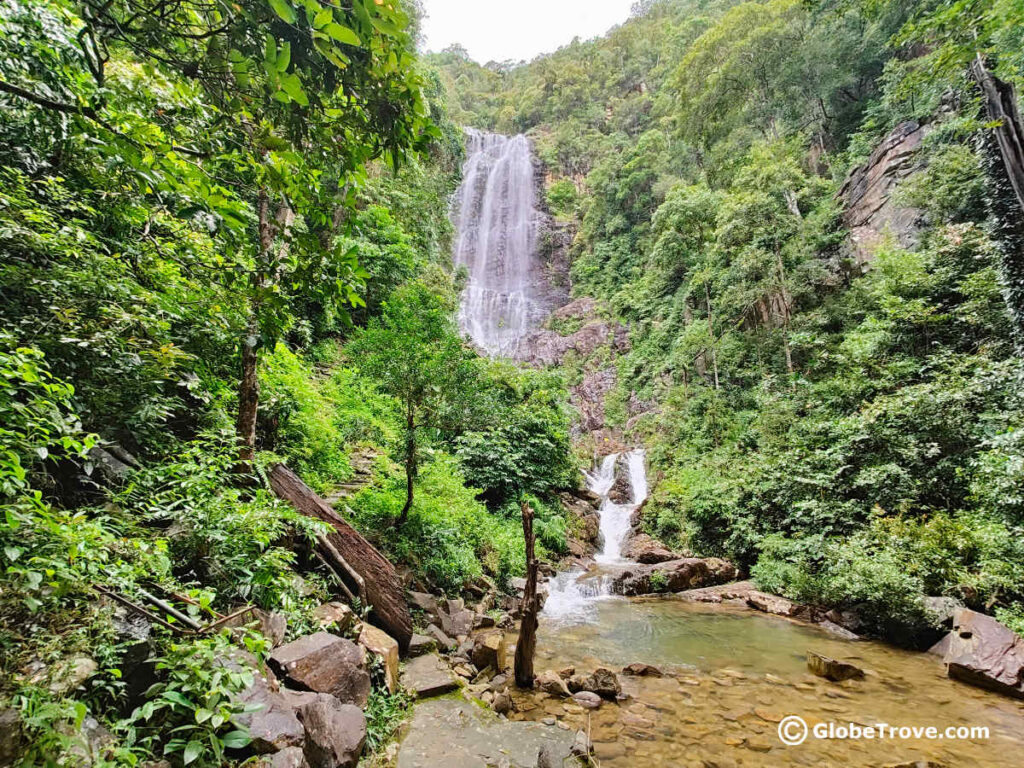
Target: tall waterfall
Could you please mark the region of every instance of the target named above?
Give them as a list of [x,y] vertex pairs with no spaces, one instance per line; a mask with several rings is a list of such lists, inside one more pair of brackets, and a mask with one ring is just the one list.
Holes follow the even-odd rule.
[[547,281],[544,267],[536,253],[541,214],[537,208],[533,157],[528,140],[521,135],[511,137],[467,129],[467,158],[463,168],[463,181],[458,192],[454,217],[457,230],[454,258],[456,266],[466,266],[469,278],[462,299],[459,317],[460,326],[476,345],[490,356],[515,357],[524,336],[543,322],[551,307],[546,295]]

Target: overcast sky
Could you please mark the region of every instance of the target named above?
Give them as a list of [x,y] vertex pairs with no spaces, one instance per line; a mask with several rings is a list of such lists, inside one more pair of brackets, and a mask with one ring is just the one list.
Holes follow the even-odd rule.
[[541,53],[551,52],[568,43],[577,35],[583,40],[600,35],[628,18],[633,0],[423,0],[426,16],[423,25],[426,51],[439,51],[455,42],[463,45],[477,62],[531,59]]

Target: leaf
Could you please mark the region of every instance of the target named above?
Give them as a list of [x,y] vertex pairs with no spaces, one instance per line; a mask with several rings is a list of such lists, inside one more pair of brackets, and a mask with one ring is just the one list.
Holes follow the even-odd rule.
[[228,733],[221,738],[221,742],[225,748],[232,749],[240,749],[249,745],[252,739],[247,732],[240,730],[236,730]]
[[46,460],[48,456],[48,447],[43,446],[36,449],[36,452],[42,460]]
[[291,53],[290,42],[287,41],[282,43],[279,49],[276,63],[276,67],[279,72],[284,72],[287,70],[290,63]]
[[294,101],[303,106],[308,106],[308,99],[303,89],[300,79],[296,75],[292,74],[281,78],[281,89]]
[[162,695],[164,699],[189,709],[193,709],[194,705],[190,700],[178,691],[165,691]]
[[313,24],[314,27],[318,29],[322,28],[333,21],[333,10],[330,8],[323,8],[315,17]]
[[354,31],[347,27],[336,23],[330,23],[325,26],[324,31],[338,42],[355,46],[362,46],[362,41]]
[[21,554],[22,550],[14,546],[6,546],[4,549],[5,556],[12,562],[15,562]]
[[385,19],[375,17],[371,17],[370,20],[372,25],[380,32],[393,37],[399,37],[402,33],[402,29],[392,22]]
[[288,24],[294,24],[297,18],[296,14],[292,6],[285,0],[268,0],[271,6],[277,15]]
[[203,752],[203,746],[201,742],[196,740],[193,740],[188,742],[183,753],[183,763],[187,765],[194,761]]

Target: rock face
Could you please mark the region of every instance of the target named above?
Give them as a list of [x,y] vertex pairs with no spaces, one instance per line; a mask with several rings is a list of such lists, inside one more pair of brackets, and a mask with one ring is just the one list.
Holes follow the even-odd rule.
[[961,609],[953,616],[953,630],[946,641],[945,661],[949,676],[964,682],[1024,700],[1024,640],[1008,628],[991,617],[966,609]]
[[645,564],[656,564],[678,559],[678,555],[667,548],[661,542],[646,534],[640,533],[630,537],[622,553],[623,558]]
[[317,632],[277,648],[270,656],[269,663],[276,673],[301,689],[334,695],[343,703],[365,707],[370,689],[370,677],[364,666],[364,652],[360,647],[348,640],[325,632]]
[[238,725],[247,729],[252,740],[251,749],[260,754],[273,753],[292,747],[301,747],[304,742],[304,730],[294,711],[290,702],[273,688],[270,682],[260,674],[255,674],[253,684],[239,695],[239,700],[248,707],[259,707],[253,711],[235,715],[232,720]]
[[863,670],[852,664],[834,659],[809,651],[807,655],[808,669],[814,674],[834,682],[864,677]]
[[0,766],[9,766],[14,764],[22,751],[23,745],[22,721],[18,711],[11,708],[0,709]]
[[642,564],[630,568],[617,575],[613,582],[613,591],[628,596],[658,592],[677,592],[693,588],[721,584],[734,580],[738,575],[738,569],[730,562],[717,558],[681,558],[647,566]]
[[318,606],[313,613],[314,618],[322,629],[335,625],[338,631],[343,632],[351,626],[355,619],[354,614],[349,606],[341,602],[333,601]]
[[849,228],[849,249],[854,262],[860,268],[870,263],[880,241],[889,233],[900,246],[911,247],[916,244],[920,212],[916,209],[897,206],[892,200],[892,194],[901,181],[918,169],[915,155],[930,127],[914,121],[908,121],[898,125],[875,149],[865,164],[851,171],[837,195],[846,204],[842,222]]
[[438,643],[436,639],[424,635],[414,634],[410,642],[409,651],[409,657],[413,658],[438,651]]

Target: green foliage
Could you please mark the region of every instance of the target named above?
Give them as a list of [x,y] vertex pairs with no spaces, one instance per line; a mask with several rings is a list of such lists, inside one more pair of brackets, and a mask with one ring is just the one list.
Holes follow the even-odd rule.
[[411,710],[413,703],[412,699],[402,688],[392,695],[384,689],[377,688],[371,691],[365,712],[367,723],[367,735],[366,748],[370,756],[379,754],[384,746],[393,738]]

